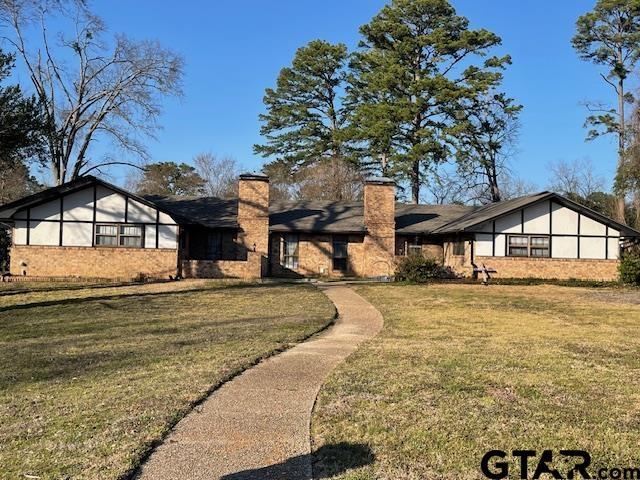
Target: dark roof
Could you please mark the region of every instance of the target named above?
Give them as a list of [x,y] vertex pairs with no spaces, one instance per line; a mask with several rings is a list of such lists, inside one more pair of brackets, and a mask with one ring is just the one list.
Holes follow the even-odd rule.
[[214,197],[195,197],[173,196],[145,195],[143,198],[153,203],[175,217],[181,219],[180,223],[187,225],[200,225],[208,228],[233,229],[238,227],[237,221],[238,203],[236,199],[230,200],[221,199]]
[[431,233],[460,217],[474,211],[478,207],[474,207],[459,205],[426,205],[404,204],[396,204],[396,211],[395,215],[396,225],[396,232],[403,234],[410,234]]
[[[351,202],[347,203],[322,201],[290,201],[274,203],[270,209],[270,230],[282,232],[293,231],[309,232],[346,233],[366,233],[364,222],[364,211],[363,202]],[[396,223],[396,232],[400,234],[420,234],[431,233],[438,228],[467,213],[473,211],[475,207],[456,205],[418,205],[397,203],[395,217]]]
[[[478,207],[455,205],[430,205],[396,204],[396,232],[400,234],[454,234],[472,231],[485,222],[496,219],[533,204],[546,200],[551,200],[620,231],[623,236],[640,237],[640,232],[553,192],[541,192],[536,194]],[[237,229],[238,200],[222,200],[214,197],[184,197],[151,195],[137,196],[92,176],[86,176],[57,187],[53,187],[0,207],[0,220],[9,220],[18,210],[43,203],[60,196],[97,184],[121,193],[170,215],[177,222],[184,225],[199,225],[210,228]],[[269,209],[270,230],[278,232],[296,231],[302,232],[351,233],[365,233],[363,202],[297,201],[273,202]]]
[[520,197],[504,201],[493,203],[478,207],[442,226],[438,229],[438,233],[458,233],[485,222],[505,215],[529,205],[548,198],[550,192],[542,192],[537,194]]
[[395,180],[392,179],[387,177],[375,176],[370,176],[366,178],[365,177],[364,181],[366,184],[385,185],[394,185],[396,184]]
[[269,216],[270,230],[280,232],[294,231],[307,232],[350,233],[365,233],[363,206],[363,202],[348,202],[350,203],[323,201],[288,201],[286,202],[274,202],[269,209]]
[[640,232],[632,228],[617,222],[612,219],[556,193],[545,191],[538,193],[520,197],[479,207],[457,219],[433,231],[436,234],[450,234],[471,231],[476,227],[484,223],[507,215],[524,207],[532,205],[545,200],[552,200],[556,203],[579,212],[584,215],[620,231],[622,235],[636,237],[640,236]]

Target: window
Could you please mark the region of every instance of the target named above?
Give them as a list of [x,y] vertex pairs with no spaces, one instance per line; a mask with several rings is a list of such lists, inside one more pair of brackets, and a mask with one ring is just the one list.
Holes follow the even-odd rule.
[[96,224],[95,245],[98,246],[123,247],[138,248],[142,247],[143,231],[143,227],[138,225],[104,224]]
[[235,240],[236,236],[236,232],[209,229],[197,227],[186,228],[181,238],[187,240],[183,246],[185,258],[196,260],[238,260]]
[[416,237],[409,239],[407,245],[407,255],[411,256],[414,255],[422,255],[422,240],[421,238],[416,236]]
[[96,225],[96,235],[95,244],[98,246],[117,246],[117,235],[118,229],[117,225]]
[[125,247],[142,247],[142,226],[137,226],[121,225],[119,228],[119,245]]
[[395,255],[398,256],[405,256],[406,254],[406,240],[402,237],[396,237],[395,244]]
[[333,236],[333,270],[342,271],[346,271],[348,268],[348,238],[345,236]]
[[283,243],[283,265],[285,268],[294,270],[298,268],[299,264],[299,239],[298,235],[289,234],[284,236]]
[[542,258],[549,257],[549,236],[514,235],[508,236],[508,256],[517,257],[537,257]]
[[549,257],[549,237],[535,237],[531,236],[530,239],[530,257]]
[[452,255],[457,256],[464,256],[465,254],[465,242],[462,240],[457,240],[453,242]]
[[220,259],[222,255],[222,233],[218,231],[208,231],[206,237],[205,258],[215,260]]

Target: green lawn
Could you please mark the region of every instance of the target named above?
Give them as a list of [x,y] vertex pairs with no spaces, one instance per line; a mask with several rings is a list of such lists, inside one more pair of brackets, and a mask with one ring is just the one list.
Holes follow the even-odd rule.
[[[536,450],[574,448],[587,450],[592,455],[594,468],[638,466],[640,415],[640,292],[542,286],[508,286],[440,285],[425,286],[373,285],[356,287],[358,292],[378,307],[386,320],[382,333],[351,356],[332,375],[320,393],[312,423],[314,449],[343,442],[360,446],[374,458],[367,466],[332,478],[397,480],[480,479],[480,459],[489,449],[531,449]],[[359,463],[352,460],[316,454],[315,473],[331,472],[339,463]],[[514,468],[510,478],[516,478],[519,472]]]
[[334,315],[333,307],[323,294],[309,286],[227,284],[185,281],[177,283],[118,287],[112,285],[93,288],[59,287],[49,293],[33,286],[18,294],[8,287],[0,289],[0,478],[13,479],[29,476],[48,478],[116,479],[135,467],[141,457],[192,405],[225,379],[273,352],[294,343],[326,326]]

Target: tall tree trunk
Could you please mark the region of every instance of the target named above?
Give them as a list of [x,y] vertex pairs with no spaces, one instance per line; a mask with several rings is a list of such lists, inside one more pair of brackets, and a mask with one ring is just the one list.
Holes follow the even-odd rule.
[[420,164],[419,160],[414,160],[412,165],[412,169],[410,174],[410,178],[412,193],[412,200],[411,198],[412,203],[417,204],[419,203],[420,191]]
[[495,165],[494,163],[493,168],[489,169],[488,174],[489,183],[491,198],[491,202],[501,202],[501,195],[497,179],[497,174]]
[[[618,84],[618,104],[619,122],[618,155],[617,173],[616,177],[619,181],[624,179],[625,151],[626,130],[625,119],[624,77],[619,77]],[[626,188],[623,181],[623,185],[618,185],[617,192],[615,216],[615,220],[623,224],[625,223],[625,206]],[[619,50],[619,56],[621,62],[622,60],[622,52]]]
[[635,213],[634,211],[635,218],[634,221],[635,221],[634,225],[631,226],[637,230],[640,225],[640,191],[635,190],[637,191],[634,191],[634,201],[633,199]]

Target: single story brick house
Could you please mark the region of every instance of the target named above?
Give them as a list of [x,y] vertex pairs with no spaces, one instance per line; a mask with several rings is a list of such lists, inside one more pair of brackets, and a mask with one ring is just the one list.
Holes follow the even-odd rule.
[[364,183],[364,201],[347,203],[318,201],[269,202],[269,178],[258,174],[245,174],[240,177],[238,198],[231,201],[208,197],[139,196],[89,175],[0,207],[0,221],[13,227],[10,274],[15,276],[117,278],[153,277],[258,278],[269,276],[322,277],[371,277],[392,276],[399,258],[414,253],[435,257],[459,276],[472,276],[475,266],[485,265],[496,270],[496,277],[615,280],[621,248],[640,238],[639,232],[557,194],[545,192],[483,206],[397,204],[393,180],[372,177]]

